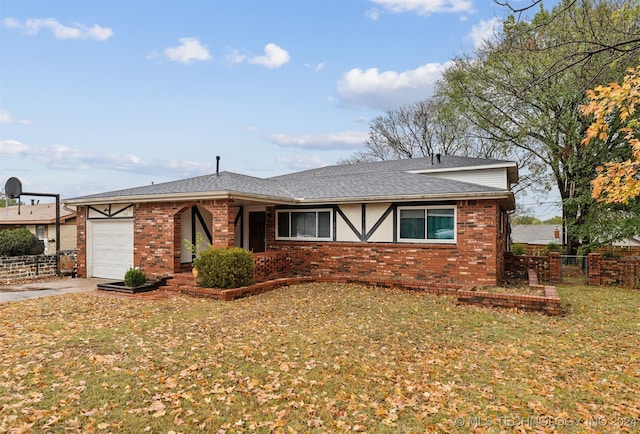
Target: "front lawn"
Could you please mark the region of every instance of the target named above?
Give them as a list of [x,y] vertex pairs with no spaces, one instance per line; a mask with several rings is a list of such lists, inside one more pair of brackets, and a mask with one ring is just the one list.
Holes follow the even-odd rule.
[[637,432],[640,428],[640,291],[610,288],[558,287],[566,313],[560,317],[455,305],[454,298],[352,285],[312,284],[285,288],[228,303],[187,297],[156,301],[146,301],[82,294],[0,303],[0,432],[88,432],[113,433],[268,432],[470,432],[475,426],[482,432],[534,432]]

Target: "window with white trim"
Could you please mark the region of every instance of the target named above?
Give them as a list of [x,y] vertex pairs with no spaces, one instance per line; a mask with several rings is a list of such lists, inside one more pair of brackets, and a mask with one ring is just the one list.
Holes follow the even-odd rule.
[[38,225],[40,224],[36,225],[36,237],[40,240],[44,240],[45,238],[45,225]]
[[398,207],[398,240],[404,242],[456,243],[456,206],[424,206],[422,207]]
[[276,239],[281,240],[314,240],[331,241],[333,221],[331,210],[321,209],[315,210],[302,210],[298,211],[288,210],[278,210],[276,216],[277,221],[276,226],[277,230],[276,235]]

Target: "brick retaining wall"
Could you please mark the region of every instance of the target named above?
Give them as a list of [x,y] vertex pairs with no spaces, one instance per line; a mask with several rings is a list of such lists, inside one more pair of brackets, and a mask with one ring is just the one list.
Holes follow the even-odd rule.
[[[589,285],[600,286],[619,286],[640,289],[640,257],[625,257],[610,259],[605,259],[598,253],[592,253],[587,256]],[[547,256],[532,256],[524,255],[516,256],[509,252],[505,256],[505,277],[515,279],[525,279],[528,268],[535,270],[540,281],[555,283],[560,282],[560,253],[554,252]]]
[[640,258],[636,257],[628,257],[612,259],[605,259],[599,254],[589,254],[588,261],[589,285],[619,286],[640,289]]
[[56,255],[51,255],[47,256],[43,255],[34,255],[30,256],[0,257],[0,280],[6,281],[33,278],[39,277],[54,276],[56,272]]
[[528,270],[532,269],[535,270],[541,281],[550,281],[549,277],[550,269],[550,263],[549,256],[517,255],[519,256],[513,255],[510,251],[505,254],[505,278],[510,279],[526,279],[527,277]]
[[[46,277],[56,276],[56,255],[28,255],[26,256],[0,257],[0,281],[8,281]],[[76,251],[63,251],[61,254],[61,271],[64,271],[63,263],[75,264]]]
[[523,310],[541,312],[550,315],[557,315],[561,313],[559,297],[554,287],[544,286],[545,296],[536,296],[492,293],[477,291],[473,288],[460,285],[439,284],[413,280],[379,279],[354,276],[323,276],[287,277],[266,281],[243,287],[230,289],[203,288],[196,285],[195,280],[191,274],[185,273],[168,280],[166,290],[183,294],[227,301],[258,294],[279,288],[294,285],[313,282],[320,283],[342,283],[367,285],[373,288],[395,288],[409,290],[415,290],[434,295],[448,295],[456,297],[458,304],[503,308],[515,308]]

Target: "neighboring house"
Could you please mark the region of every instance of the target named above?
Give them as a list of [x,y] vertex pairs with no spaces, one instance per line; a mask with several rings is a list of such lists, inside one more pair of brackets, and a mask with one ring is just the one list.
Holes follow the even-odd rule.
[[496,285],[503,276],[503,255],[508,243],[507,213],[516,207],[510,187],[519,179],[515,162],[439,155],[435,158],[420,158],[330,166],[264,179],[227,172],[68,199],[63,202],[78,207],[78,275],[121,279],[129,267],[138,266],[151,275],[173,275],[191,267],[192,253],[185,239],[194,244],[200,236],[214,246],[237,246],[254,251],[287,256],[291,275],[331,275],[397,279],[415,279],[429,282]]
[[[39,239],[44,241],[45,254],[55,254],[56,250],[56,212],[55,203],[48,203],[46,204],[17,205],[4,208],[0,208],[0,230],[22,228],[26,228],[35,235]],[[77,241],[76,224],[76,217],[75,206],[71,209],[61,206],[60,211],[60,250],[75,250]]]
[[[563,229],[561,225],[549,224],[531,224],[529,225],[511,225],[511,235],[512,243],[517,244],[521,244],[524,248],[525,254],[530,255],[546,254],[548,244],[564,245],[563,238]],[[609,246],[602,246],[594,251],[600,253],[611,252],[613,246],[618,254],[627,253],[631,255],[637,255],[640,251],[640,237],[630,237],[613,243]]]
[[539,224],[519,225],[511,224],[511,239],[513,244],[521,244],[524,248],[525,254],[534,255],[543,253],[549,244],[563,245],[562,230],[562,226],[553,224]]

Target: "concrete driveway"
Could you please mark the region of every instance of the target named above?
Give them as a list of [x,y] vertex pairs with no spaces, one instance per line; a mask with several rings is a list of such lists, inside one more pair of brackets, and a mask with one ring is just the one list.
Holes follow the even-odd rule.
[[97,288],[97,284],[108,281],[107,279],[85,278],[75,278],[65,277],[65,278],[46,280],[38,280],[31,282],[16,284],[0,284],[0,302],[22,300],[32,298],[73,293],[93,291]]

